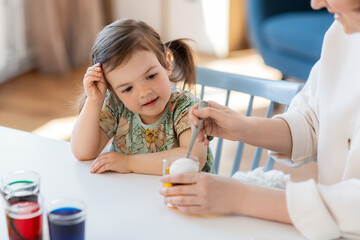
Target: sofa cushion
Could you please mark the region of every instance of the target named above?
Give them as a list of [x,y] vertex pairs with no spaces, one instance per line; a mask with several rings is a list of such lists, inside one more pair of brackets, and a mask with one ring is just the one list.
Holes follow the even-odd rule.
[[334,20],[333,15],[324,11],[319,12],[295,12],[276,15],[270,18],[264,23],[262,31],[264,31],[264,36],[266,36],[266,42],[273,47],[281,51],[296,55],[305,58],[316,61],[320,58],[322,43],[324,35]]

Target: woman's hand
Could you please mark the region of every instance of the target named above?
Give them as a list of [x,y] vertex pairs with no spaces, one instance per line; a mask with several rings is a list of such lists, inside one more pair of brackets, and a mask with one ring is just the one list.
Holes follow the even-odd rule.
[[83,83],[85,93],[89,101],[90,100],[99,101],[99,102],[103,103],[104,99],[105,99],[107,87],[102,68],[100,63],[98,63],[88,68],[87,71],[84,76]]
[[103,154],[102,154],[96,158],[91,167],[90,170],[91,173],[102,173],[106,171],[114,171],[120,173],[130,173],[129,161],[128,160],[127,155],[117,152],[108,152]]
[[287,223],[291,223],[289,215],[287,211],[285,191],[281,189],[270,188],[253,184],[250,184],[227,177],[223,177],[216,175],[205,173],[189,174],[169,175],[161,177],[161,182],[166,183],[180,183],[189,185],[176,185],[172,187],[161,188],[160,192],[165,198],[165,203],[169,203],[177,207],[179,211],[186,213],[197,214],[239,214],[258,218]]
[[170,176],[170,175],[161,177],[160,181],[164,183],[178,183],[189,184],[187,185],[178,185],[171,187],[165,187],[160,190],[160,194],[165,197],[165,203],[169,203],[176,206],[181,212],[196,214],[229,214],[236,213],[237,205],[241,200],[238,195],[241,184],[240,182],[230,178],[227,178],[216,175],[205,173],[201,173],[197,174],[183,174]]
[[239,136],[241,136],[241,129],[244,123],[245,116],[242,115],[229,108],[216,103],[212,101],[209,101],[209,107],[204,108],[199,110],[197,104],[190,108],[189,115],[189,119],[192,125],[198,126],[200,119],[204,119],[203,124],[198,136],[198,140],[206,145],[210,145],[206,135],[218,137],[227,139],[232,140],[239,140]]

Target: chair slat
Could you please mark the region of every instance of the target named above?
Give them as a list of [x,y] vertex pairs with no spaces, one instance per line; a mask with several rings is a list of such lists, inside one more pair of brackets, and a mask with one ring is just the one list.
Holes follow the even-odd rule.
[[264,170],[265,172],[270,170],[272,169],[274,164],[274,160],[273,158],[269,156],[266,163]]
[[224,139],[220,138],[218,140],[215,156],[214,163],[214,168],[216,175],[218,172],[218,171],[220,160],[222,150],[223,140]]
[[[231,174],[232,175],[237,171],[238,171],[242,157],[243,152],[244,148],[244,144],[243,142],[239,142],[237,147],[234,160],[232,169]],[[254,97],[252,94],[249,99],[249,101],[247,109],[245,114],[246,116],[250,116],[252,112],[253,107]]]
[[242,158],[243,151],[244,147],[244,143],[243,142],[239,142],[237,148],[235,155],[235,156],[232,169],[231,174],[232,175],[236,172],[237,172],[240,166],[240,165]]
[[[221,156],[222,149],[223,143],[223,139],[219,139],[219,141],[217,145],[215,159],[214,158],[214,163],[215,173],[217,174],[218,172],[219,164]],[[228,106],[231,92],[230,90],[227,90],[225,104],[225,106]]]
[[[208,87],[217,88],[226,90],[226,95],[225,106],[229,106],[230,96],[232,92],[238,92],[247,94],[250,96],[245,115],[250,117],[253,109],[254,97],[261,97],[270,100],[270,103],[267,109],[266,117],[272,117],[275,105],[277,103],[286,105],[285,111],[286,110],[292,99],[302,88],[304,84],[297,82],[279,81],[246,76],[237,74],[222,72],[201,67],[197,67],[197,84],[201,84],[201,89],[200,98],[203,99],[206,90],[205,86]],[[231,175],[235,173],[239,169],[244,150],[245,143],[239,142],[238,143],[232,168]],[[223,144],[223,139],[219,138],[216,149],[214,166],[217,174],[219,166]],[[259,166],[262,152],[262,148],[256,148],[252,163],[251,169],[254,169]],[[266,163],[265,170],[272,170],[275,161],[269,156]]]
[[252,170],[256,169],[259,165],[259,163],[261,158],[262,150],[264,149],[257,147],[253,158],[252,164],[250,169]]

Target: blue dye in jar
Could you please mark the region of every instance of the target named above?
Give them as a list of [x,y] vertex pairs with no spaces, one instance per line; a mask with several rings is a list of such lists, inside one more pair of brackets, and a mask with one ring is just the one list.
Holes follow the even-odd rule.
[[48,218],[50,237],[51,240],[85,240],[85,213],[81,209],[70,207],[62,207],[64,208],[59,208],[52,211],[48,214]]

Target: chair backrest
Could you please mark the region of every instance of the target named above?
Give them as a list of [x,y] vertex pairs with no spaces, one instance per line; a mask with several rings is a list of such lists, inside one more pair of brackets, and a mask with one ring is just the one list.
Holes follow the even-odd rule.
[[[267,99],[270,101],[265,117],[270,118],[273,114],[275,104],[281,104],[285,105],[285,112],[293,97],[302,89],[304,83],[285,81],[271,80],[252,77],[237,74],[222,72],[201,67],[197,67],[197,84],[201,85],[200,97],[202,100],[208,87],[222,89],[226,91],[226,96],[225,105],[229,106],[230,94],[233,92],[237,92],[244,93],[249,95],[249,100],[246,111],[246,116],[250,116],[253,109],[254,97],[259,97]],[[244,143],[239,142],[237,148],[232,168],[231,175],[238,171],[243,153]],[[219,165],[223,142],[223,139],[219,138],[216,148],[214,165],[215,167],[215,172],[218,173]],[[262,152],[262,148],[256,148],[251,167],[252,170],[258,167]],[[274,160],[269,156],[265,167],[265,171],[271,170],[273,168]]]

